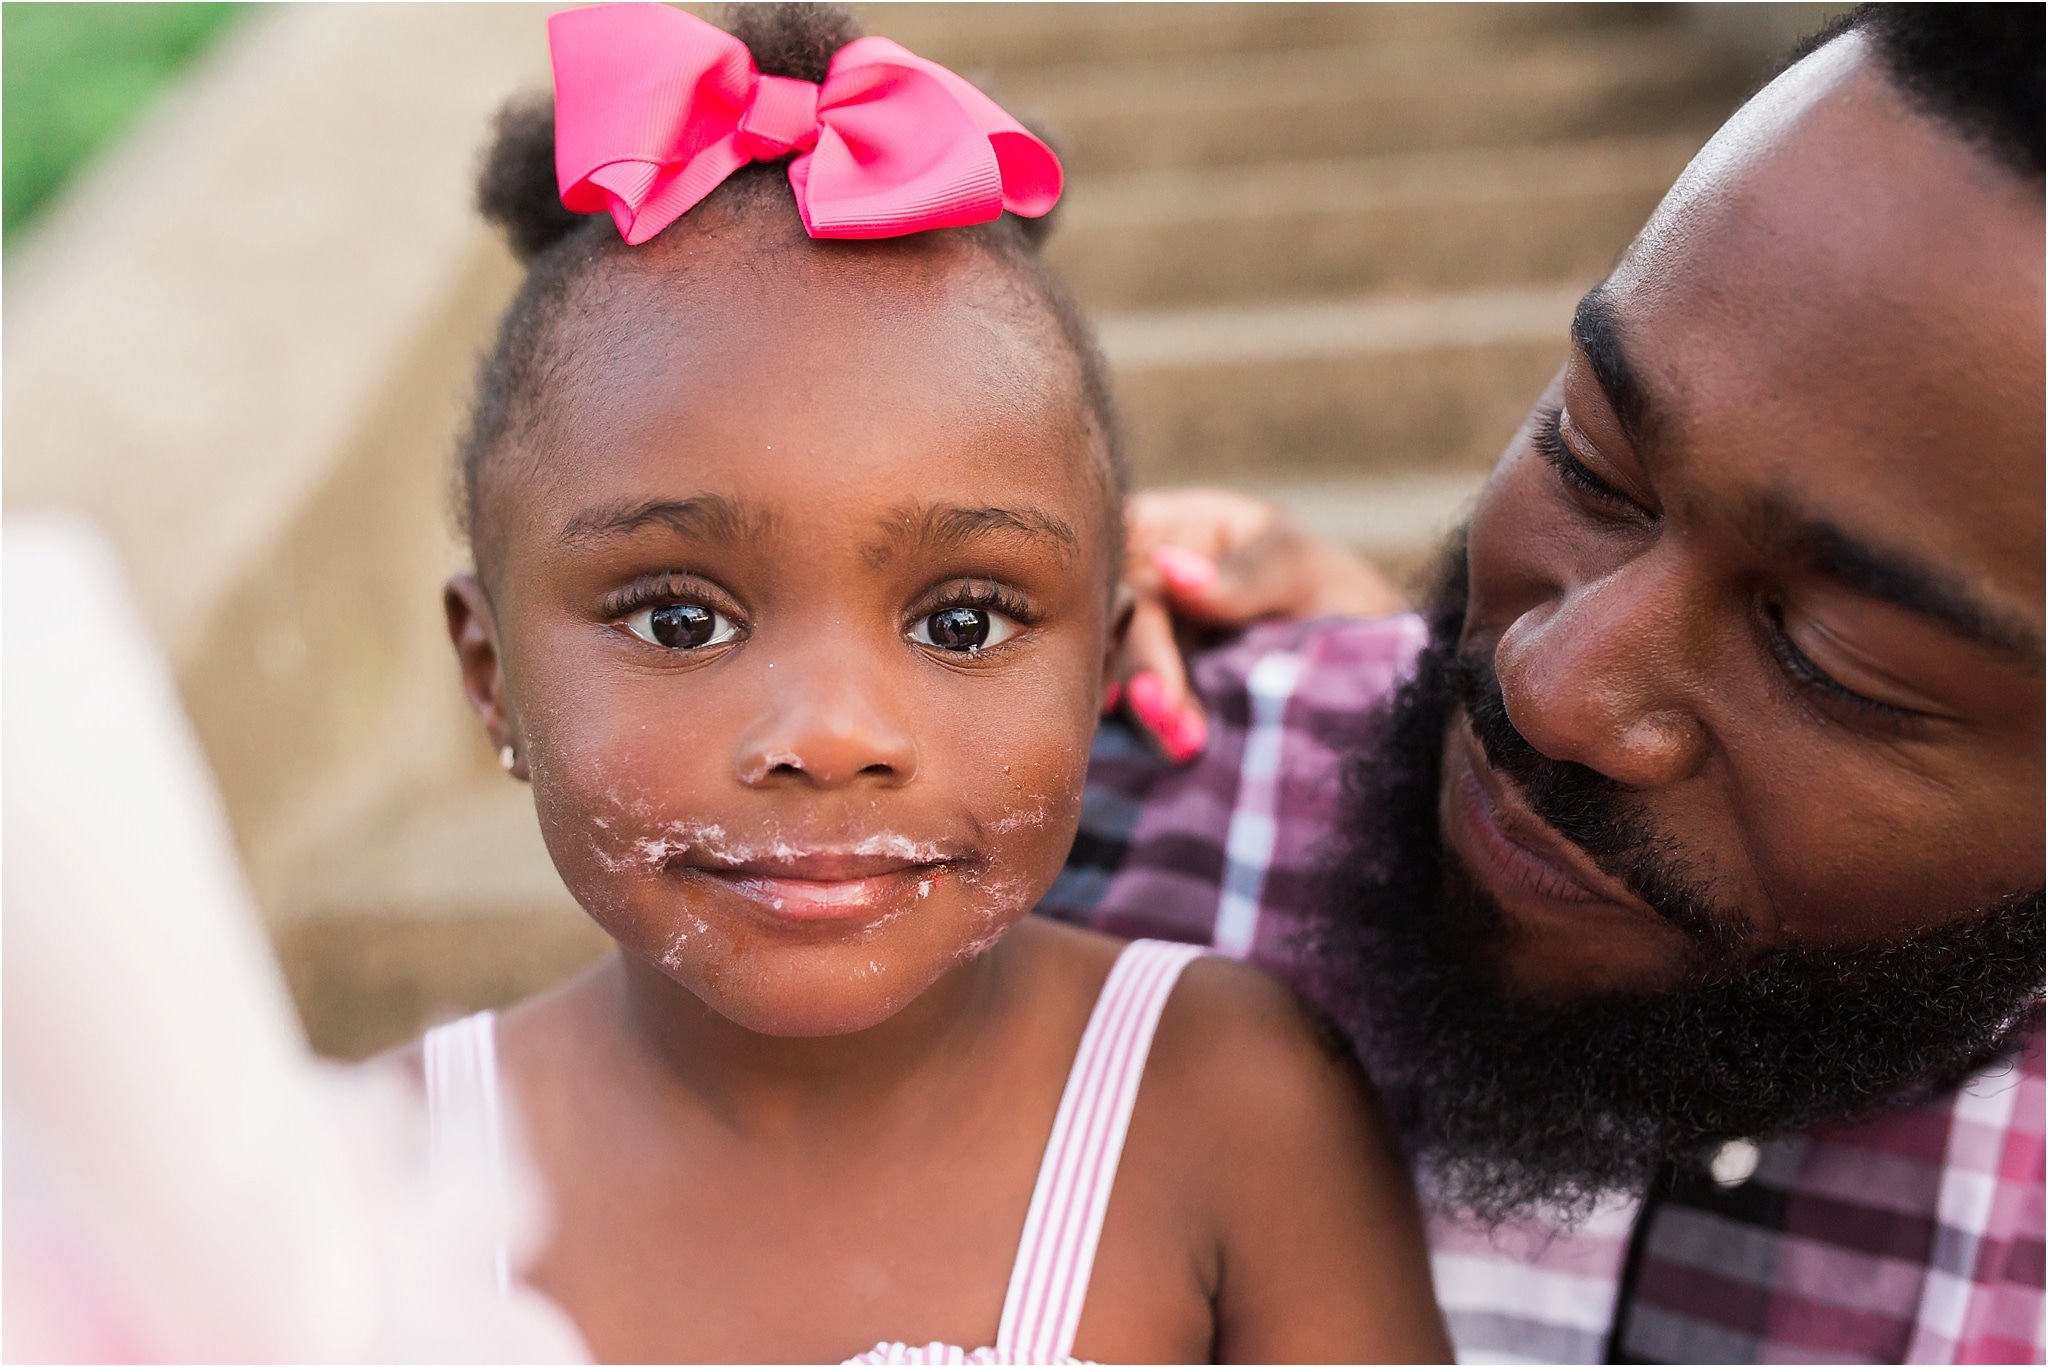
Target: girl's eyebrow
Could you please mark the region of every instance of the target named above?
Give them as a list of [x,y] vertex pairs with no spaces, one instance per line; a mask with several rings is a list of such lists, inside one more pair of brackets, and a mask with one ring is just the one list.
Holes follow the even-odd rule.
[[1079,537],[1064,519],[1039,509],[954,505],[916,505],[897,508],[878,522],[890,550],[907,542],[948,549],[990,537],[1007,535],[1053,541],[1066,554],[1079,555],[1082,549]]
[[624,500],[579,512],[565,524],[559,536],[567,543],[584,544],[633,534],[648,527],[661,527],[689,539],[733,542],[763,535],[768,519],[763,514],[751,514],[740,503],[721,495],[705,494],[683,499]]

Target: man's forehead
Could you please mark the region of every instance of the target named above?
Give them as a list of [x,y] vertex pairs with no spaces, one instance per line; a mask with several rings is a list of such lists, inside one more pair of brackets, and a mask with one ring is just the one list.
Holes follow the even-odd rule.
[[1903,104],[1853,37],[1809,57],[1737,115],[1681,180],[1611,278],[1587,297],[1574,322],[1575,373],[1598,384],[1657,481],[1726,510],[1771,507],[1778,527],[1790,507],[1906,551],[1957,581],[1978,585],[2008,620],[2041,623],[2043,392],[2042,217],[2038,189]]
[[1608,290],[1710,320],[1770,324],[1772,336],[1839,350],[1864,337],[1859,320],[1889,321],[1900,335],[1869,337],[1896,358],[1906,355],[1909,329],[1933,330],[1929,343],[1950,341],[1949,333],[1983,334],[1987,325],[2009,331],[1997,348],[2007,354],[2016,342],[2034,381],[2040,371],[2043,222],[2040,182],[2013,173],[1951,127],[1913,108],[1893,86],[1862,35],[1854,33],[1832,42],[1785,72],[1736,113],[1686,169],[1621,261]]

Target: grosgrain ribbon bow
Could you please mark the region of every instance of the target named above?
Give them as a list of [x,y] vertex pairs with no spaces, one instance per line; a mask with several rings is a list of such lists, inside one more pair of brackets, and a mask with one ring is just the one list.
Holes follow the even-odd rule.
[[628,245],[646,242],[750,161],[776,159],[798,150],[787,172],[805,228],[813,238],[878,238],[991,221],[1004,210],[1032,218],[1050,211],[1060,194],[1063,173],[1053,151],[967,81],[881,37],[858,38],[833,56],[823,84],[760,74],[744,43],[703,20],[661,3],[617,3],[558,13],[548,20],[555,89],[556,164],[563,205],[576,212],[610,211]]

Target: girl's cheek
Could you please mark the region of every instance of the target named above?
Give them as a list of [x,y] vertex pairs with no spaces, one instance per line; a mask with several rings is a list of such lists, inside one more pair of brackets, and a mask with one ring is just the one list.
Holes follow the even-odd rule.
[[975,815],[989,843],[994,862],[1022,873],[1042,876],[1047,885],[1062,865],[1078,824],[1093,718],[1070,734],[1044,736],[1029,750],[1014,750],[986,768],[979,784]]
[[631,706],[629,698],[609,698],[591,689],[577,706],[548,709],[548,721],[532,729],[529,768],[538,818],[556,864],[580,900],[605,897],[605,887],[658,874],[670,853],[671,814],[682,812],[716,813],[719,808],[711,773],[721,754],[705,740],[716,724],[703,709],[687,715],[647,715]]

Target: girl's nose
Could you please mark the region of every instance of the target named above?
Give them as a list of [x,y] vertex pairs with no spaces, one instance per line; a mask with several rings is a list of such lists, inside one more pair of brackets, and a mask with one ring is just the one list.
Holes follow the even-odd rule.
[[1524,614],[1508,628],[1495,649],[1495,667],[1510,720],[1530,744],[1551,759],[1578,763],[1634,790],[1652,790],[1695,774],[1709,750],[1709,734],[1694,705],[1696,647],[1677,578],[1639,559],[1603,578],[1575,588],[1553,604]]
[[735,753],[735,776],[750,787],[792,783],[830,789],[858,782],[895,787],[910,782],[918,768],[918,751],[914,735],[875,692],[844,669],[802,670],[793,661],[786,675],[764,690],[763,707],[754,723],[743,731]]

